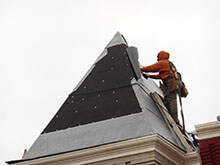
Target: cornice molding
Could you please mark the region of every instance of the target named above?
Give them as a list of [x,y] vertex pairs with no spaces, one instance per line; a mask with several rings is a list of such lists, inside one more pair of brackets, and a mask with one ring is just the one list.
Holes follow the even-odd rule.
[[196,130],[198,134],[198,139],[201,140],[213,138],[220,137],[220,121],[214,121],[216,122],[212,122],[198,125],[194,126],[196,127]]
[[186,156],[185,160],[184,165],[202,165],[201,158],[200,159],[200,154],[197,152],[190,152],[192,153],[187,153]]

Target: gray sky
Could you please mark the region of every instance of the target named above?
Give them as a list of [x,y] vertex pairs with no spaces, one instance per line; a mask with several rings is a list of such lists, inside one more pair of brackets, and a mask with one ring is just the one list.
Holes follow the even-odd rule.
[[148,65],[156,62],[156,55],[161,49],[170,52],[171,58],[181,73],[190,94],[183,102],[186,126],[188,131],[194,130],[195,125],[216,120],[220,107],[218,95],[220,91],[220,71],[218,67],[220,59],[219,53],[220,49],[220,0],[214,0],[104,0],[0,0],[0,69],[1,73],[0,98],[0,128],[1,132],[0,149],[0,163],[9,160],[20,159],[25,148],[29,148],[40,134],[61,106],[67,97],[91,66],[117,31],[122,33],[130,46],[137,46],[139,53],[139,60],[142,65]]

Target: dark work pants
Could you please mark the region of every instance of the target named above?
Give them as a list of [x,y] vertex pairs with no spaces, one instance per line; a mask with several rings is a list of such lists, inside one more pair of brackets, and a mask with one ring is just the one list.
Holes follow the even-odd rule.
[[170,114],[176,123],[180,122],[178,120],[177,102],[177,90],[175,90],[171,92],[167,92],[164,97],[164,103]]

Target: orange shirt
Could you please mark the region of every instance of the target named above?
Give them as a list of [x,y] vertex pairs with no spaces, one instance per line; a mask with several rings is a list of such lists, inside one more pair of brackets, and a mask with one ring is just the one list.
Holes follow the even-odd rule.
[[[160,53],[159,51],[158,57],[159,61],[156,63],[152,65],[151,65],[141,68],[141,71],[146,72],[159,72],[159,74],[153,75],[149,75],[150,78],[159,79],[163,79],[163,80],[167,79],[168,76],[171,70],[170,65],[168,60],[169,58],[169,53],[165,52],[166,51],[161,51]],[[174,73],[172,73],[171,77],[174,77]]]

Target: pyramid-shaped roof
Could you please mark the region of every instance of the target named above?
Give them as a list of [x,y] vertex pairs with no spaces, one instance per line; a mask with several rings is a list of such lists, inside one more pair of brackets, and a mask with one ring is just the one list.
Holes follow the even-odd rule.
[[[100,145],[112,143],[129,139],[155,134],[159,134],[172,143],[178,146],[164,120],[154,102],[150,97],[150,93],[155,91],[162,96],[162,93],[156,84],[152,80],[144,78],[141,74],[138,59],[138,53],[136,47],[129,47],[123,36],[118,32],[113,38],[80,82],[69,96],[55,115],[28,151],[22,160],[27,160],[87,148],[94,147]],[[184,149],[181,145],[180,148]]]

